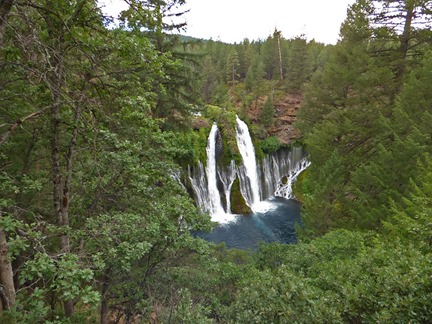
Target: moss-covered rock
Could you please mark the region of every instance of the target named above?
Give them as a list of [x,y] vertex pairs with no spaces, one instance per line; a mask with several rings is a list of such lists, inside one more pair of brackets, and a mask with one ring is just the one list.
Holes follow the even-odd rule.
[[301,173],[298,177],[296,181],[293,185],[293,192],[294,196],[299,202],[304,203],[305,197],[306,194],[307,196],[307,192],[305,184],[307,181],[308,173],[309,175],[308,169],[307,169]]
[[245,215],[247,214],[251,214],[252,212],[250,208],[246,203],[241,193],[240,188],[240,183],[238,177],[234,182],[231,193],[231,209],[232,213],[237,214],[241,214]]

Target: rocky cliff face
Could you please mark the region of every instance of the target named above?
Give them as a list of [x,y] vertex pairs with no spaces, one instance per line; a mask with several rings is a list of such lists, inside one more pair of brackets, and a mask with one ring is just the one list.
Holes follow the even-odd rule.
[[[300,138],[300,131],[293,126],[297,118],[298,111],[303,101],[303,94],[285,94],[279,98],[275,99],[274,105],[275,111],[273,126],[268,129],[268,136],[277,136],[282,144],[290,144],[295,140]],[[252,104],[248,111],[249,118],[253,123],[260,124],[260,114],[265,101],[268,98],[262,98],[256,103]]]
[[298,111],[303,101],[303,96],[300,94],[287,94],[286,96],[275,102],[274,106],[275,108],[275,119],[273,127],[269,130],[269,134],[273,136],[277,136],[282,144],[290,144],[295,140],[300,138],[300,132],[293,125],[296,120]]

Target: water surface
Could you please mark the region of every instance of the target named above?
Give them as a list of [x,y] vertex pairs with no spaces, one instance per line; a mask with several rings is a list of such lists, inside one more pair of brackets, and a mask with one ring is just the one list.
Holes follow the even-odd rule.
[[274,197],[262,203],[261,211],[250,215],[229,215],[230,219],[226,223],[218,225],[212,232],[199,232],[194,235],[203,238],[208,241],[218,244],[225,241],[227,248],[248,249],[255,249],[260,241],[270,243],[270,242],[289,243],[296,243],[295,225],[300,223],[300,204],[294,200],[290,200],[278,197]]

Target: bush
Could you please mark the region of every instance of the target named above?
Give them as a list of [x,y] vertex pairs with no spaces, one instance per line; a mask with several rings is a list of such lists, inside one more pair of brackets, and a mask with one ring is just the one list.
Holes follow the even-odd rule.
[[261,148],[264,153],[269,154],[276,152],[280,147],[280,143],[279,138],[278,138],[275,136],[270,136],[263,140],[260,144]]

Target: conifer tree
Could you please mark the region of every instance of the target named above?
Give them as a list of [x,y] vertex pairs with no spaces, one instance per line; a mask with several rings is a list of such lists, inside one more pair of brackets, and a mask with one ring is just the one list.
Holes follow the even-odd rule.
[[304,36],[304,34],[291,40],[291,49],[288,64],[287,78],[289,91],[295,92],[301,90],[304,85],[309,74],[308,68],[309,66],[309,62],[307,46],[307,42]]
[[266,127],[270,127],[272,125],[275,111],[273,104],[273,101],[271,97],[272,96],[268,96],[267,100],[266,100],[261,112],[260,116],[260,120],[262,124]]
[[255,102],[257,106],[259,97],[263,94],[264,80],[265,73],[264,70],[264,66],[262,61],[260,55],[255,55],[249,68],[246,77],[245,81],[245,85],[246,89],[250,91],[253,95]]
[[[313,162],[310,171],[310,176],[319,189],[315,189],[307,205],[305,219],[324,219],[331,217],[327,222],[327,229],[336,226],[375,228],[379,226],[382,220],[389,216],[389,201],[400,199],[406,185],[407,180],[412,174],[404,156],[404,152],[411,154],[420,148],[410,137],[405,141],[392,133],[390,124],[396,98],[402,91],[406,75],[413,63],[419,64],[421,56],[409,57],[408,52],[416,48],[406,51],[405,33],[413,36],[417,34],[429,35],[430,30],[418,30],[411,25],[411,14],[418,13],[418,18],[428,20],[427,4],[417,1],[397,2],[399,6],[393,7],[396,3],[382,2],[383,7],[377,2],[359,0],[351,7],[346,20],[341,29],[342,41],[333,49],[329,62],[314,77],[306,95],[305,103],[301,109],[299,126],[306,135],[306,142]],[[338,162],[338,170],[324,172],[322,167],[336,158]],[[323,198],[334,210],[328,214],[325,208],[319,207]],[[339,172],[338,180],[326,186],[332,172]],[[391,20],[390,11],[401,19]],[[398,171],[404,175],[397,177]]]
[[239,62],[238,55],[237,51],[234,49],[232,49],[229,54],[227,58],[226,72],[226,76],[229,83],[231,83],[231,86],[234,86],[236,81],[239,76],[238,70],[239,66]]

